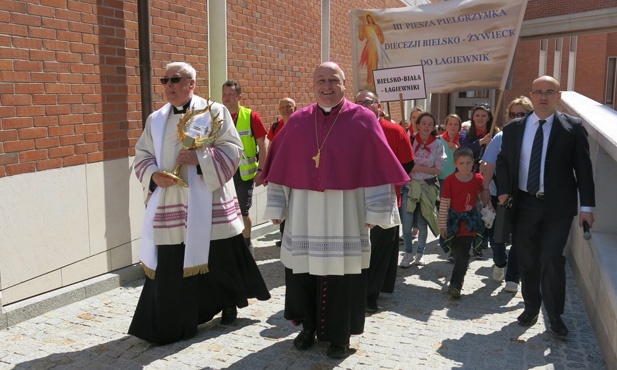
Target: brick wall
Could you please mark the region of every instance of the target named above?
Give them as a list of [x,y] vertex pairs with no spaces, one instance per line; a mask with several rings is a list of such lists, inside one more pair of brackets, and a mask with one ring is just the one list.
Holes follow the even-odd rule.
[[[575,88],[577,92],[586,96],[598,102],[605,102],[607,58],[610,56],[617,56],[608,54],[608,38],[609,34],[600,34],[598,35],[591,35],[579,36],[578,41],[578,53],[579,57],[576,70],[576,75]],[[585,56],[591,57],[594,63],[585,63]],[[617,34],[612,35],[617,37]]]
[[[577,49],[578,47],[575,73],[576,77],[574,87],[577,92],[599,102],[604,100],[604,89],[606,77],[606,68],[607,58],[610,54],[611,48],[614,56],[617,51],[617,45],[611,47],[608,40],[617,38],[617,34],[612,34],[595,34],[578,36]],[[514,77],[511,89],[504,92],[504,103],[502,107],[502,116],[505,111],[505,107],[512,99],[521,95],[529,96],[532,81],[538,77],[538,64],[540,48],[540,40],[518,42],[514,64]],[[559,79],[563,90],[567,89],[568,79],[568,67],[572,62],[569,57],[570,45],[570,37],[563,38],[561,72]],[[556,39],[552,38],[548,40],[547,55],[547,66],[546,73],[552,76],[554,72],[554,64]]]
[[137,59],[136,38],[136,20],[135,5],[130,2],[110,1],[101,6],[85,2],[49,1],[3,1],[0,5],[0,23],[4,26],[0,32],[2,95],[0,99],[2,114],[0,157],[0,176],[13,175],[128,156],[129,137],[136,135],[139,128],[139,107]]
[[525,20],[557,16],[576,13],[612,8],[616,6],[615,0],[561,0],[557,1],[553,0],[529,0],[527,6],[525,17]]
[[[134,145],[142,131],[140,94],[137,1],[42,0],[38,1],[3,0],[0,4],[0,107],[0,177],[120,158],[134,154]],[[267,125],[276,118],[279,98],[291,95],[301,107],[312,103],[311,74],[321,57],[321,9],[312,2],[230,0],[228,4],[228,77],[239,80],[243,86],[243,103],[259,112]],[[198,72],[196,94],[207,96],[207,3],[186,0],[168,1],[151,0],[151,36],[153,95],[154,109],[164,104],[163,88],[158,82],[167,62],[184,60],[192,64]],[[332,59],[338,61],[348,72],[348,98],[352,98],[353,84],[351,77],[349,10],[353,8],[388,7],[402,6],[399,1],[348,1],[332,2]]]
[[[0,143],[0,177],[96,162],[129,156],[142,130],[138,49],[137,0],[42,0],[32,1],[2,0],[0,4]],[[228,77],[239,80],[243,87],[243,103],[258,112],[267,126],[276,119],[279,98],[290,96],[302,107],[313,102],[311,74],[321,57],[321,10],[318,2],[285,1],[228,0]],[[184,60],[192,64],[198,72],[196,94],[207,95],[207,3],[187,0],[165,1],[151,0],[151,33],[153,100],[155,110],[164,103],[163,88],[158,82],[167,62]],[[350,42],[349,10],[356,8],[400,7],[402,2],[394,0],[342,0],[331,3],[331,59],[339,62],[347,74],[347,98],[353,99],[353,80]],[[615,0],[564,0],[557,5],[546,0],[529,0],[526,19],[613,7]],[[519,66],[523,54],[530,53],[530,60],[537,61],[537,41],[520,43],[517,53],[516,80],[503,101],[527,92],[531,77],[527,68]],[[598,76],[601,68],[591,71],[581,67],[581,73],[588,77],[576,79],[583,92]],[[600,53],[600,45],[585,36],[585,42],[579,42],[579,51]],[[398,104],[391,104],[392,117],[400,117]]]
[[[278,116],[278,103],[281,98],[290,97],[295,100],[298,107],[304,107],[314,102],[312,87],[312,72],[321,60],[321,7],[314,2],[295,1],[291,2],[279,1],[228,1],[228,69],[229,77],[238,80],[243,88],[242,104],[252,108],[259,113],[267,128]],[[350,21],[349,10],[363,8],[395,7],[403,5],[400,1],[391,0],[383,1],[371,1],[347,0],[331,2],[331,42],[330,59],[339,63],[346,72],[347,99],[354,99],[351,51]]]

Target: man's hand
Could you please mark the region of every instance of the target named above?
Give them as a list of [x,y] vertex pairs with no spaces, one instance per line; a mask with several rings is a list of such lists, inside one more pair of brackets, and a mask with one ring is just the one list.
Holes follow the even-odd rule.
[[261,178],[261,171],[258,171],[256,176],[254,179],[255,185],[259,186],[262,185],[267,186],[267,182],[263,181],[265,180]]
[[182,149],[179,153],[177,158],[176,163],[180,165],[198,165],[199,163],[198,156],[197,158],[197,153],[193,150]]
[[592,212],[585,212],[581,211],[579,214],[579,223],[578,221],[579,227],[582,227],[583,226],[583,222],[586,221],[589,225],[590,230],[593,226],[594,221],[594,217]]
[[280,224],[283,221],[280,219],[271,219],[271,222],[276,225]]
[[165,188],[172,186],[176,184],[176,180],[173,179],[169,177],[163,175],[157,172],[155,172],[152,177],[152,179],[156,185],[160,187]]
[[503,195],[499,195],[498,198],[499,204],[505,204],[505,203],[508,199],[509,198],[509,194],[501,194]]
[[367,228],[371,229],[376,225],[372,224],[365,223],[365,225]]
[[444,239],[447,238],[447,228],[441,228],[440,230],[440,234]]

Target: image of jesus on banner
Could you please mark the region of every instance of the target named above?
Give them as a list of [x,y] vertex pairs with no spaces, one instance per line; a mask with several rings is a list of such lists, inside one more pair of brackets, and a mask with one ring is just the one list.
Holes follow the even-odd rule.
[[372,13],[367,13],[364,17],[363,25],[359,28],[358,37],[360,41],[366,40],[359,63],[359,67],[363,67],[366,66],[367,72],[367,85],[374,85],[373,72],[375,69],[387,67],[389,59],[383,46],[385,40],[384,35],[379,25],[375,23],[374,17]]

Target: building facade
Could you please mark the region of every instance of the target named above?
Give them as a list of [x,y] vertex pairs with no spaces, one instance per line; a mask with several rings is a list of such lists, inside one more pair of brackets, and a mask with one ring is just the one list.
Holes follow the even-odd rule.
[[[144,207],[141,188],[131,171],[134,146],[141,133],[147,111],[164,105],[163,87],[156,83],[170,61],[187,61],[198,70],[196,94],[220,99],[220,82],[232,77],[243,85],[243,104],[257,111],[267,125],[278,117],[278,99],[289,96],[301,107],[313,103],[311,73],[323,59],[336,60],[348,71],[348,99],[353,99],[353,80],[351,70],[349,11],[355,8],[387,8],[405,6],[405,2],[390,0],[350,0],[313,2],[229,0],[214,3],[191,1],[126,1],[50,0],[30,1],[4,0],[0,4],[0,225],[0,307],[137,263],[138,250]],[[564,89],[574,78],[573,89],[598,101],[607,103],[609,68],[617,55],[615,27],[576,27],[574,21],[562,31],[563,21],[579,13],[584,20],[595,14],[605,15],[597,26],[617,19],[617,8],[612,0],[568,1],[529,0],[515,62],[511,89],[504,93],[503,102],[527,93],[531,82],[545,66],[544,74],[553,74],[557,65]],[[474,93],[482,98],[462,97],[460,92],[433,96],[428,104],[440,119],[479,100],[495,104],[498,92]],[[147,66],[140,57],[140,37],[144,20],[149,21],[146,44],[151,50]],[[553,20],[556,31],[536,26],[538,21]],[[252,209],[259,223],[262,206],[258,200]],[[402,112],[392,107],[392,115],[399,118]],[[144,102],[144,92],[151,92],[151,98]],[[150,76],[140,77],[149,68]],[[571,65],[576,69],[571,78]]]

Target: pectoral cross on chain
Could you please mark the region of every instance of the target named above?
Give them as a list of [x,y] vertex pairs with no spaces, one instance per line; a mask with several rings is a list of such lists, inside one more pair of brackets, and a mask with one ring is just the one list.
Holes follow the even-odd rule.
[[320,154],[320,150],[318,150],[317,154],[311,158],[315,161],[315,168],[319,168]]

